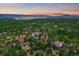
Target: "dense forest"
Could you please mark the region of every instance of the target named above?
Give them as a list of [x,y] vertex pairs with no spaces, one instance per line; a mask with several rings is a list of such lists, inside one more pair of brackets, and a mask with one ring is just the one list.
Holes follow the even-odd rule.
[[79,55],[79,20],[78,18],[76,19],[68,18],[64,18],[48,19],[34,19],[22,20],[18,20],[10,19],[4,18],[6,19],[0,19],[0,55],[5,56],[75,56]]

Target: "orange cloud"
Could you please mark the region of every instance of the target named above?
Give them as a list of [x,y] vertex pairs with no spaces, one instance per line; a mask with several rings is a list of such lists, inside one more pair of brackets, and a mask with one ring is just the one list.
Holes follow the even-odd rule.
[[11,11],[7,11],[6,13],[6,11],[2,11],[1,13],[0,11],[0,14],[22,14],[35,15],[47,15],[54,16],[58,16],[66,14],[77,15],[79,15],[79,12],[75,11],[77,12],[73,11],[75,12],[70,11],[68,12],[62,12],[64,13],[60,12],[55,12],[57,11],[53,12],[51,11],[47,12],[43,12],[39,11],[39,12],[30,11],[18,12],[14,11],[16,12]]

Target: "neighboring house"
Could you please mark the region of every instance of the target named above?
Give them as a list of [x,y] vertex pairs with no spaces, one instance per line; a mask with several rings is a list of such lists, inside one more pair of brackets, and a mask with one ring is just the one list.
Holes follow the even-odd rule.
[[55,41],[53,46],[54,50],[58,50],[62,48],[67,48],[71,47],[71,46],[63,42],[57,41]]

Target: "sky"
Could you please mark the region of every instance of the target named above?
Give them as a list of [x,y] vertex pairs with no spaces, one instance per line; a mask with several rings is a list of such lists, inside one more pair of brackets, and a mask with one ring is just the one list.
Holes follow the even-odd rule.
[[56,16],[66,14],[75,15],[79,15],[79,3],[0,3],[0,14],[20,14],[33,15],[47,15]]

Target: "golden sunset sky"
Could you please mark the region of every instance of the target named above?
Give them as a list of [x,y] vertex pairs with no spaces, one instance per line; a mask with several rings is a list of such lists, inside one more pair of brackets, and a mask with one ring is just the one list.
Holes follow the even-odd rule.
[[79,3],[0,3],[0,14],[22,14],[31,15],[29,14],[34,15],[49,15],[53,16],[66,14],[77,15],[79,15]]

